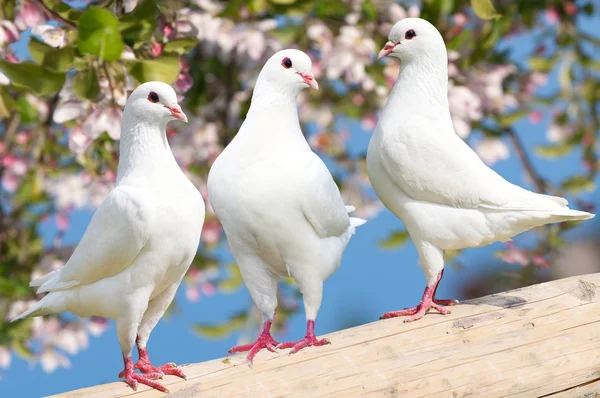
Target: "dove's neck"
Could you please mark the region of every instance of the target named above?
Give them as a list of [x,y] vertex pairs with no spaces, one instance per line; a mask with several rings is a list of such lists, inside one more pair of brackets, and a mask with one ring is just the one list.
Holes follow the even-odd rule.
[[402,61],[399,76],[391,92],[389,104],[395,111],[413,113],[444,114],[449,112],[448,103],[448,78],[447,61],[437,62],[433,59],[423,59],[408,61]]
[[290,88],[283,86],[274,84],[267,81],[260,81],[259,79],[253,93],[251,104],[248,114],[254,117],[264,117],[270,119],[279,115],[285,116],[288,119],[291,115],[296,121],[298,120],[297,103],[297,98],[301,90],[300,88]]
[[[250,107],[244,125],[248,128],[240,130],[240,134],[246,134],[245,130],[248,130],[248,135],[252,135],[252,139],[257,143],[262,142],[269,142],[268,148],[277,148],[279,144],[286,145],[293,143],[299,143],[306,142],[299,125],[298,113],[296,100],[301,88],[291,88],[259,81],[254,91]],[[253,128],[256,126],[263,126],[266,128]]]
[[160,124],[152,123],[124,115],[123,119],[120,143],[120,157],[117,174],[117,183],[137,173],[141,173],[147,176],[155,176],[159,174],[167,173],[174,168],[179,169],[166,137],[166,123]]

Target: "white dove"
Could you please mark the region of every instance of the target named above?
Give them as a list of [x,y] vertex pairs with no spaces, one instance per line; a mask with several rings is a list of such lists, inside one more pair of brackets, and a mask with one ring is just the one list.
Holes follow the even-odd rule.
[[569,209],[565,199],[531,192],[508,182],[484,164],[470,147],[455,134],[449,110],[448,96],[447,54],[442,36],[432,24],[420,18],[408,18],[395,23],[389,35],[389,40],[378,57],[391,56],[401,60],[400,73],[382,113],[368,148],[367,159],[368,174],[373,187],[385,206],[403,221],[416,247],[426,278],[427,286],[418,306],[384,314],[382,318],[410,315],[405,321],[418,320],[432,307],[443,314],[450,312],[443,306],[454,304],[455,300],[439,300],[435,298],[435,292],[444,270],[444,251],[487,245],[495,241],[507,241],[515,235],[535,227],[554,222],[589,219],[595,215]]
[[[266,63],[258,77],[247,117],[236,136],[215,161],[209,173],[208,184],[209,199],[223,227],[233,254],[252,297],[263,316],[263,328],[255,343],[231,348],[228,353],[249,351],[247,358],[249,365],[260,349],[291,348],[293,353],[305,347],[329,344],[327,340],[317,340],[314,331],[314,324],[322,299],[323,282],[340,266],[342,254],[356,226],[361,225],[365,220],[349,217],[348,212],[354,209],[350,206],[344,206],[339,190],[325,165],[310,148],[299,126],[296,98],[305,87],[319,88],[311,71],[312,65],[310,58],[301,51],[288,49],[277,52]],[[298,342],[278,344],[271,336],[270,329],[277,304],[277,291],[279,276],[289,276],[296,280],[303,295],[307,325],[306,337]]]
[[[49,293],[31,308],[14,319],[68,311],[80,316],[100,316],[114,319],[124,362],[124,369],[119,375],[135,390],[138,382],[163,391],[167,391],[156,379],[168,374],[185,377],[173,362],[157,367],[151,365],[146,348],[149,335],[170,304],[197,251],[205,214],[204,202],[199,192],[179,168],[167,141],[166,126],[169,121],[176,119],[188,122],[178,103],[175,91],[167,83],[149,82],[141,85],[131,94],[124,109],[120,143],[120,159],[118,167],[116,186],[97,210],[73,254],[63,267],[31,282],[31,286],[39,288],[38,293]],[[138,347],[139,361],[133,366],[131,352],[135,342]],[[134,369],[140,369],[145,375],[135,373]]]

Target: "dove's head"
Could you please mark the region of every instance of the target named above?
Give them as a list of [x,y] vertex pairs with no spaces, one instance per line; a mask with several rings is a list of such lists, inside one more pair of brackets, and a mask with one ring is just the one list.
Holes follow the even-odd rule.
[[437,29],[429,22],[420,18],[405,18],[396,23],[392,28],[388,37],[389,40],[378,54],[378,58],[389,56],[400,59],[402,63],[414,61],[440,62],[447,63],[446,47],[443,38]]
[[312,72],[312,62],[308,55],[299,50],[293,49],[285,49],[274,54],[266,63],[260,73],[257,84],[267,83],[283,91],[291,91],[297,94],[303,89],[307,87],[313,88],[318,90],[318,84]]
[[166,125],[167,122],[175,119],[183,121],[187,123],[187,118],[177,101],[177,97],[173,88],[166,83],[155,81],[144,83],[137,87],[129,97],[125,106],[124,115],[124,119],[128,113],[135,119],[142,119],[162,125]]

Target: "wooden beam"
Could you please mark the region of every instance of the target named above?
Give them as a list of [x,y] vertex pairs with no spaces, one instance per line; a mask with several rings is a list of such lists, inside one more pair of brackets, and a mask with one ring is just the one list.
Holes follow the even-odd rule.
[[[421,320],[408,324],[400,318],[376,322],[329,334],[332,345],[306,349],[296,354],[262,352],[256,357],[253,369],[244,363],[244,356],[236,356],[227,361],[220,359],[184,366],[188,381],[167,375],[164,382],[173,397],[315,397],[319,396],[348,397],[360,396],[387,397],[462,397],[467,396],[490,397],[600,397],[600,273],[558,280],[468,301],[452,308],[452,314],[444,316],[431,312]],[[120,381],[61,394],[54,397],[128,397],[141,398],[166,396],[141,385],[136,393]]]

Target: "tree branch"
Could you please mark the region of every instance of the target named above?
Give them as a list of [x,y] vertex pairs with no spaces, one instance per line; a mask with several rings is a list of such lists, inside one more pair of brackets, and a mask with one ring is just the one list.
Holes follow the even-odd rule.
[[42,0],[36,0],[36,2],[41,8],[44,13],[51,19],[57,20],[58,21],[72,29],[78,28],[76,24],[66,19],[56,12],[50,9],[44,4]]
[[517,136],[515,132],[512,128],[508,128],[506,132],[511,141],[522,164],[528,177],[531,179],[535,186],[538,193],[543,193],[547,190],[548,185],[547,181],[540,176],[536,171],[522,143]]

